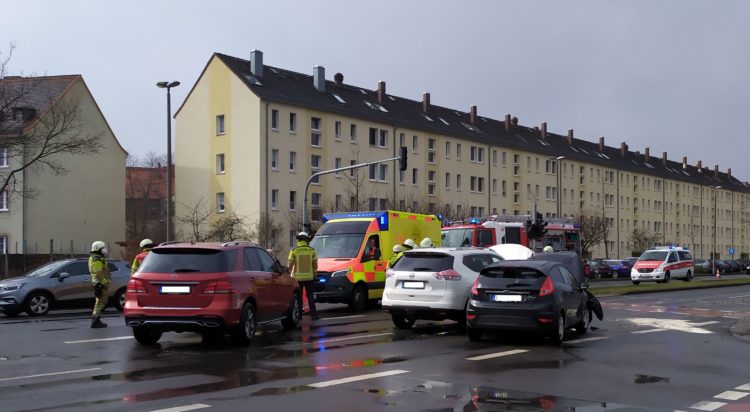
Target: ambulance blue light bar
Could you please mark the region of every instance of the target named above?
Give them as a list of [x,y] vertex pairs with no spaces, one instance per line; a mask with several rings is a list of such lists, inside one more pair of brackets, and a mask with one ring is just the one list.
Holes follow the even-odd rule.
[[380,211],[378,212],[352,212],[332,213],[324,214],[322,221],[324,223],[330,220],[335,220],[351,218],[376,218],[379,226],[379,230],[387,230],[389,225],[388,211]]

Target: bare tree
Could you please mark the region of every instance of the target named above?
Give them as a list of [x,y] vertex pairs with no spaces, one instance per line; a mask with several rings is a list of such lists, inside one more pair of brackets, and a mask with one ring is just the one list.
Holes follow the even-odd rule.
[[254,222],[250,229],[250,239],[256,240],[258,244],[267,249],[272,249],[276,255],[281,250],[280,246],[281,244],[280,240],[283,233],[283,225],[280,223],[276,223],[273,218],[268,213],[263,212],[255,223]]
[[211,233],[210,223],[212,218],[217,212],[209,207],[205,198],[201,198],[191,205],[179,203],[186,211],[182,214],[175,216],[177,222],[189,227],[189,240],[197,242],[205,241],[210,237]]
[[636,227],[630,235],[630,238],[633,244],[633,252],[639,254],[653,246],[658,240],[660,236],[656,234],[651,233],[646,229],[640,229]]
[[590,256],[592,248],[606,239],[607,235],[611,229],[611,221],[601,214],[589,211],[582,211],[575,220],[579,223],[580,227],[581,249],[582,256]]
[[127,239],[134,240],[150,238],[158,243],[165,239],[166,231],[164,219],[166,215],[164,208],[165,204],[166,194],[164,185],[166,169],[161,167],[165,163],[164,156],[149,152],[144,159],[133,156],[129,156],[126,163],[126,189],[126,231]]
[[[373,196],[374,190],[373,185],[368,182],[368,170],[364,168],[360,168],[342,172],[347,183],[344,193],[346,197],[340,206],[345,211],[360,211],[369,209],[369,199]],[[359,147],[352,148],[352,159],[356,164],[360,164]]]
[[9,167],[0,172],[0,191],[8,189],[23,196],[31,197],[35,194],[17,187],[17,177],[29,167],[34,166],[51,171],[54,175],[63,175],[69,171],[59,158],[63,155],[89,155],[97,153],[102,149],[101,137],[103,133],[87,134],[82,133],[83,120],[80,106],[75,102],[58,100],[41,89],[41,82],[33,78],[23,79],[6,79],[8,72],[8,65],[15,46],[11,45],[7,56],[0,61],[0,134],[3,138],[3,146],[8,149]]
[[207,236],[207,240],[219,241],[221,242],[239,240],[246,240],[251,238],[251,230],[247,222],[246,217],[238,214],[235,209],[227,207],[223,212],[214,214],[215,219],[213,219],[209,226],[210,228]]

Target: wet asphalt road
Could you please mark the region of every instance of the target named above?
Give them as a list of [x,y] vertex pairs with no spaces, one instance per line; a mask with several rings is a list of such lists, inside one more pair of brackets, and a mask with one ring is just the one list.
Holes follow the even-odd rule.
[[[570,332],[561,348],[530,336],[493,336],[475,344],[459,333],[453,322],[418,322],[412,331],[395,330],[389,317],[377,309],[355,316],[340,306],[324,306],[323,319],[313,323],[306,316],[298,330],[285,333],[279,325],[267,325],[249,348],[237,348],[227,341],[217,346],[204,346],[198,335],[166,333],[158,347],[139,347],[117,312],[109,312],[105,320],[111,325],[103,330],[89,330],[87,313],[71,311],[42,318],[0,318],[0,411],[44,410],[149,411],[158,410],[355,411],[596,410],[687,410],[750,411],[750,363],[746,360],[750,344],[747,336],[750,301],[750,286],[603,298],[606,319],[592,323],[595,329],[582,337]],[[484,355],[495,355],[478,361],[470,359]]]

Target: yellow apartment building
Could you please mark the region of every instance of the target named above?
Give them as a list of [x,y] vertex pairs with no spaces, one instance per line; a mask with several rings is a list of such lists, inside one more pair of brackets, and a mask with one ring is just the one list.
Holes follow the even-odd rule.
[[[408,169],[400,172],[397,161],[320,177],[309,186],[308,206],[313,222],[327,211],[392,209],[440,212],[453,217],[486,216],[493,214],[531,215],[535,205],[546,217],[577,217],[583,214],[595,214],[609,219],[612,229],[606,240],[606,254],[612,259],[633,254],[633,229],[655,236],[660,244],[673,244],[690,248],[696,257],[708,258],[715,247],[717,255],[727,259],[730,246],[735,249],[735,258],[749,256],[750,186],[716,167],[708,169],[698,161],[693,165],[669,160],[666,152],[653,157],[647,148],[632,152],[623,141],[619,147],[606,146],[603,136],[594,142],[576,138],[572,129],[562,136],[548,131],[546,123],[531,127],[520,125],[517,118],[507,115],[501,121],[479,115],[476,105],[465,111],[433,105],[427,92],[417,101],[389,94],[382,80],[373,89],[347,84],[339,72],[329,81],[323,67],[315,66],[309,75],[263,64],[263,53],[254,49],[247,60],[217,53],[212,56],[176,115],[176,210],[203,201],[220,215],[230,209],[255,221],[265,212],[286,228],[276,247],[284,251],[294,244],[294,235],[300,228],[300,217],[306,181],[315,172],[398,156],[400,146],[408,147]],[[593,249],[593,257],[605,257],[604,241]],[[189,227],[180,232],[189,237]]]

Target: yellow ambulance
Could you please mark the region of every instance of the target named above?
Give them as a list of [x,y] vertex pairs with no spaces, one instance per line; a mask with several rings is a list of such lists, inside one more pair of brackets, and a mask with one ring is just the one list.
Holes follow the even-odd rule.
[[392,250],[394,245],[401,244],[407,239],[413,239],[417,244],[426,237],[432,238],[435,246],[440,246],[441,234],[441,222],[438,216],[417,214],[395,211],[378,211],[374,212],[352,212],[324,214],[323,224],[310,243],[318,255],[318,271],[316,277],[316,301],[326,303],[347,303],[352,311],[363,311],[369,302],[381,299],[385,284],[385,274],[388,260],[393,254]]

